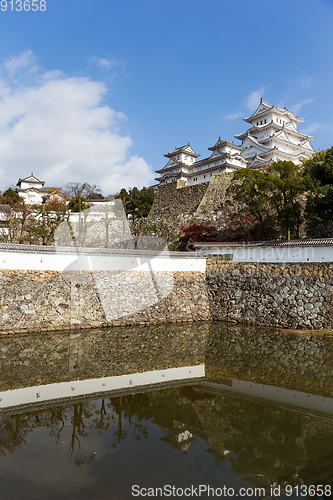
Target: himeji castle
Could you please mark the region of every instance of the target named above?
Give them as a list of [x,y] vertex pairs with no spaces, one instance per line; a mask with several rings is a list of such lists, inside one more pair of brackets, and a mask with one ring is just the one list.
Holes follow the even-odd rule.
[[243,134],[235,135],[236,139],[242,141],[241,145],[237,145],[232,142],[219,138],[215,145],[207,149],[213,152],[206,159],[196,160],[200,155],[196,153],[189,144],[175,149],[171,152],[164,155],[168,160],[167,164],[161,169],[155,171],[161,176],[155,179],[161,184],[179,181],[188,186],[209,181],[213,173],[232,172],[241,168],[247,168],[260,169],[268,167],[272,162],[279,160],[287,160],[299,164],[304,159],[310,158],[315,152],[310,142],[314,137],[298,132],[297,125],[305,120],[297,116],[291,111],[286,108],[282,109],[268,103],[261,98],[258,108],[250,117],[244,119],[251,127]]

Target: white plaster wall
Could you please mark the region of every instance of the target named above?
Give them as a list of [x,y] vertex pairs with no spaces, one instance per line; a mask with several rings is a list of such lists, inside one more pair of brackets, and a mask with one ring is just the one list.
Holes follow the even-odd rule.
[[221,255],[228,254],[233,256],[233,261],[238,262],[266,262],[270,263],[279,262],[283,262],[287,263],[294,262],[333,262],[333,245],[329,246],[290,247],[274,247],[246,248],[244,244],[244,247],[236,247],[238,248],[223,246],[224,247],[199,248],[198,250],[208,255],[216,254]]
[[128,271],[128,270],[157,272],[162,271],[170,272],[183,271],[205,272],[206,258],[192,258],[190,253],[188,258],[168,258],[167,253],[151,257],[137,256],[107,255],[78,255],[74,253],[61,253],[61,247],[59,253],[49,254],[42,252],[20,252],[0,250],[0,269],[23,270],[30,270],[69,271],[73,270],[82,271]]
[[19,195],[24,199],[25,203],[30,204],[41,204],[42,202],[42,195],[36,192],[19,192]]

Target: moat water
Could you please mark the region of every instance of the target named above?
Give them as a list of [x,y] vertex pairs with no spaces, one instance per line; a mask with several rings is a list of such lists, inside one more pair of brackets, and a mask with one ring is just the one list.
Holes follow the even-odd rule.
[[300,498],[331,498],[333,479],[333,340],[319,336],[288,334],[277,330],[220,323],[161,324],[154,327],[133,327],[73,332],[0,337],[0,500],[33,499],[99,499],[123,500],[146,497],[159,498]]

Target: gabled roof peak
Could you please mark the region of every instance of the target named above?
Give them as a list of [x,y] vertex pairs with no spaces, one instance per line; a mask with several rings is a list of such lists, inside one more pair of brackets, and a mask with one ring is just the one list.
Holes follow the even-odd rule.
[[251,116],[243,119],[245,122],[252,123],[255,119],[261,115],[264,116],[268,112],[273,111],[280,115],[286,115],[289,120],[293,120],[297,123],[301,123],[305,120],[302,118],[300,118],[291,111],[284,106],[284,109],[278,107],[270,104],[264,101],[262,96],[260,102],[257,108]]
[[241,146],[234,144],[234,141],[231,141],[233,142],[226,140],[220,138],[222,137],[219,137],[218,141],[211,147],[206,148],[211,151],[214,151],[219,148],[223,146],[229,146],[231,147],[239,150],[242,149]]
[[191,146],[190,145],[189,141],[188,144],[180,147],[174,147],[176,148],[172,151],[164,155],[165,157],[169,158],[178,154],[184,153],[194,157],[196,158],[200,156],[200,154],[195,153]]
[[17,181],[17,186],[20,186],[22,182],[26,182],[38,184],[42,184],[42,187],[45,183],[45,181],[42,181],[35,177],[33,173],[31,173],[31,175],[25,178],[19,178],[18,183]]

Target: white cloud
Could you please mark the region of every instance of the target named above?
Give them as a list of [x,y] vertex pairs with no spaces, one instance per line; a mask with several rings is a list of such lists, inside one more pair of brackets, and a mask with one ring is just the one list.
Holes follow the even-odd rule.
[[9,74],[11,77],[21,71],[28,71],[30,74],[38,70],[38,66],[36,62],[35,58],[31,50],[22,52],[19,56],[13,56],[7,59],[3,63],[3,67]]
[[69,77],[58,70],[46,71],[38,65],[32,53],[26,52],[19,56],[8,59],[0,67],[0,169],[1,179],[0,190],[16,183],[19,177],[25,177],[32,172],[50,186],[61,186],[70,181],[87,182],[100,185],[105,194],[113,193],[124,187],[128,187],[148,185],[153,178],[151,169],[143,158],[129,155],[133,140],[127,135],[121,135],[119,129],[126,121],[126,117],[123,113],[115,111],[103,103],[107,90],[103,82],[81,77]]
[[314,122],[316,123],[312,123],[308,124],[305,128],[302,128],[302,133],[308,134],[312,134],[317,130],[320,128],[323,128],[323,124],[322,124],[318,122]]
[[243,113],[241,112],[235,112],[237,113],[227,115],[226,119],[227,118],[229,120],[234,120],[239,118],[243,116]]
[[249,111],[256,111],[254,110],[258,107],[260,100],[260,99],[263,95],[265,88],[263,87],[258,90],[259,91],[254,91],[247,97],[246,102],[246,106]]
[[123,61],[119,60],[114,60],[110,59],[93,57],[91,60],[104,69],[111,70],[109,69],[114,69],[115,67],[119,67],[123,68],[125,65],[125,63]]
[[313,87],[314,85],[314,81],[312,77],[308,77],[304,72],[301,77],[301,78],[298,79],[298,84],[301,85],[302,89],[307,90]]
[[300,101],[291,107],[291,110],[296,114],[300,111],[303,106],[307,104],[312,103],[314,99],[312,98],[311,98],[304,100]]

